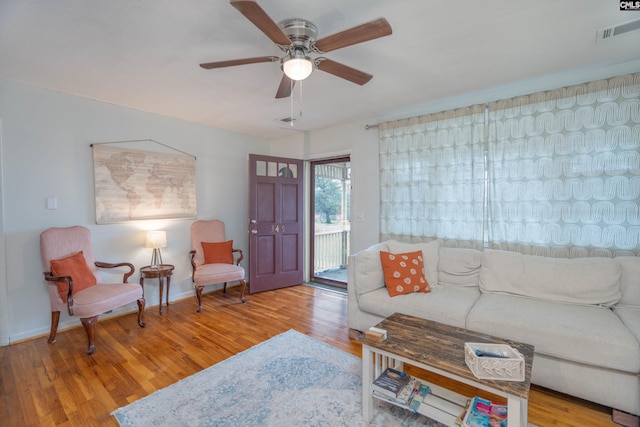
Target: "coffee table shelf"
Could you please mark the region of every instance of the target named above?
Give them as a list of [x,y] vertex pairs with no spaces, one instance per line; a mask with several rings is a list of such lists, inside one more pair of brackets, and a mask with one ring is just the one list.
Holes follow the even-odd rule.
[[[389,366],[402,371],[405,363],[429,371],[502,397],[507,399],[509,426],[527,427],[527,411],[534,347],[531,345],[504,339],[411,316],[395,313],[385,319],[376,326],[387,331],[388,338],[384,341],[369,340],[365,336],[359,339],[362,343],[363,373],[362,377],[363,383],[363,419],[369,423],[373,417],[373,408],[372,381]],[[520,382],[493,380],[484,380],[476,378],[466,365],[464,358],[464,342],[494,343],[509,344],[525,357],[525,380]],[[446,425],[455,427],[455,419],[459,414],[453,415],[434,407],[418,412]],[[461,412],[465,403],[469,398],[445,389],[436,385],[427,383],[433,389],[435,396],[439,395],[450,401],[459,402]]]
[[[422,383],[430,387],[429,394],[424,397],[428,400],[422,403],[415,412],[446,425],[455,426],[455,421],[459,414],[463,411],[465,406],[469,399],[462,395],[454,392],[421,379],[417,379]],[[393,400],[380,395],[373,394],[374,398],[385,401],[408,410],[413,411],[409,406],[401,404]]]

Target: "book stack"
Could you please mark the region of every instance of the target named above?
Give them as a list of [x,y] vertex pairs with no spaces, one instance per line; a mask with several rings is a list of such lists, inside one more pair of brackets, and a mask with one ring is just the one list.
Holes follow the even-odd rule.
[[456,421],[456,424],[461,427],[507,427],[507,406],[503,404],[498,403],[485,399],[476,396],[470,400],[469,405]]
[[470,399],[441,387],[415,378],[403,372],[388,367],[371,385],[373,397],[380,399],[433,419],[447,425],[453,425],[458,421],[457,426],[463,426],[463,411],[465,404],[469,404]]
[[388,367],[372,384],[372,392],[374,396],[392,403],[399,404],[415,411],[420,404],[421,400],[429,393],[429,387],[416,379],[403,372]]
[[410,382],[411,378],[408,374],[391,368],[386,368],[374,381],[371,389],[379,395],[396,398],[404,387]]

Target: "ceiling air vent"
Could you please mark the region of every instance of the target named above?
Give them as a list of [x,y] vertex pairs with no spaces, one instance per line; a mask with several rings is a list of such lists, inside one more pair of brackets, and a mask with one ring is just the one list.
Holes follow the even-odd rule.
[[619,24],[606,28],[598,30],[597,33],[596,43],[604,42],[632,32],[640,30],[640,20],[635,20]]

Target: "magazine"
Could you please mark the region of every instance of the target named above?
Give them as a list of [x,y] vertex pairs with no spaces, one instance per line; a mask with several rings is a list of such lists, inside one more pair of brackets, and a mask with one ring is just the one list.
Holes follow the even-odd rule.
[[476,396],[472,399],[464,419],[464,427],[507,427],[507,406],[485,399]]

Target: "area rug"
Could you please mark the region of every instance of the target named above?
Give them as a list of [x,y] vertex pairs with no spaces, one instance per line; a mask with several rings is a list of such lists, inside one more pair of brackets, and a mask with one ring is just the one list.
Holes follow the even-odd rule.
[[[116,410],[112,414],[122,427],[173,426],[230,426],[306,426],[365,426],[361,413],[361,359],[301,333],[290,330],[137,401]],[[389,427],[440,426],[437,422],[384,402],[375,400],[373,425]]]

